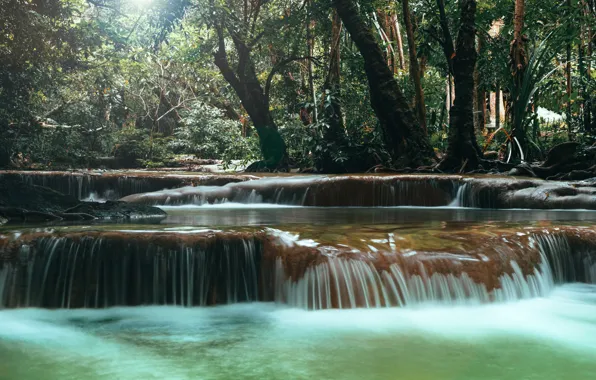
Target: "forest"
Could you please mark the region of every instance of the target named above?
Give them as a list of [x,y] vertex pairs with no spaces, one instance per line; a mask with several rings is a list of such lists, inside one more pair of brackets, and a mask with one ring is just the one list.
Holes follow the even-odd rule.
[[365,380],[594,380],[596,375],[596,0],[0,0],[0,380],[296,379]]
[[596,176],[596,0],[77,0],[0,0],[0,167],[17,169],[154,168],[185,165],[189,162],[222,162],[224,167],[260,171],[339,173],[377,171],[492,172],[508,172],[545,178],[585,179]]

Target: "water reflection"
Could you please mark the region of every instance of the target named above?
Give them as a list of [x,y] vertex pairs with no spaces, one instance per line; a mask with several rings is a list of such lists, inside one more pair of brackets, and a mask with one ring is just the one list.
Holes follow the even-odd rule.
[[404,207],[370,208],[348,207],[341,208],[319,207],[281,207],[274,205],[225,203],[219,205],[201,206],[162,207],[169,215],[162,223],[168,224],[232,226],[299,224],[327,225],[332,224],[395,224],[433,222],[447,222],[451,221],[466,222],[532,222],[545,220],[552,221],[596,221],[596,211],[572,210],[492,210],[488,209]]

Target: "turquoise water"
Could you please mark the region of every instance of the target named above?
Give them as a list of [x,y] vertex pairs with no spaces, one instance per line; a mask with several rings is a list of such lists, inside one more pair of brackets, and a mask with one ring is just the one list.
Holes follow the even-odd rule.
[[206,308],[146,307],[97,310],[55,310],[24,309],[0,311],[0,379],[298,379],[541,379],[593,379],[596,373],[596,286],[573,284],[557,288],[549,297],[503,304],[457,307],[427,305],[414,309],[331,310],[311,312],[264,303],[244,304]]

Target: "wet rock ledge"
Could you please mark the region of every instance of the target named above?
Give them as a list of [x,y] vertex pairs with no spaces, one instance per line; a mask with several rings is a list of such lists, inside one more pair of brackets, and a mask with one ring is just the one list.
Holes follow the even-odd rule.
[[267,178],[231,183],[221,186],[192,186],[130,195],[121,199],[131,203],[157,205],[199,204],[229,202],[286,204],[322,207],[367,207],[412,206],[434,207],[449,206],[492,209],[581,209],[596,210],[596,180],[578,181],[554,181],[496,176],[418,175],[343,175],[341,176],[304,176]]
[[7,223],[36,223],[52,221],[79,221],[103,219],[112,219],[119,220],[132,219],[158,221],[166,217],[166,213],[162,210],[152,206],[132,204],[120,201],[108,201],[104,203],[94,202],[81,202],[75,198],[45,187],[28,184],[19,180],[3,179],[0,183],[0,225]]
[[525,227],[510,225],[460,225],[456,223],[428,229],[381,226],[339,226],[327,228],[303,227],[282,230],[269,228],[195,229],[105,227],[93,228],[67,227],[24,229],[12,232],[0,232],[0,307],[95,308],[118,306],[163,305],[204,306],[243,302],[270,301],[306,309],[315,309],[406,306],[428,302],[452,304],[502,302],[547,295],[555,285],[570,282],[596,283],[596,230],[592,227],[549,225]]

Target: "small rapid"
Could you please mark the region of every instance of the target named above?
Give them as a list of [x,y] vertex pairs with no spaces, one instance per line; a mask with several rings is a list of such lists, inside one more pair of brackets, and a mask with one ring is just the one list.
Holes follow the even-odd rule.
[[455,380],[500,379],[591,379],[596,368],[596,289],[591,285],[572,284],[556,287],[548,297],[501,304],[455,306],[424,305],[414,308],[331,310],[313,312],[267,303],[239,304],[209,308],[151,307],[117,308],[98,310],[57,310],[25,309],[0,312],[0,353],[3,378],[26,380],[49,379],[182,379],[197,378],[218,380],[234,378],[257,379],[287,378],[300,379],[324,378],[331,379],[377,379],[398,378],[408,380],[424,378]]

